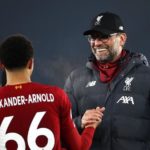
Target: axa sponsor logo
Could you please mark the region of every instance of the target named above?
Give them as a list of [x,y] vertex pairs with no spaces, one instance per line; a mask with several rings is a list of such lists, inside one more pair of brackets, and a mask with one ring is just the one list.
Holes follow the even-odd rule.
[[131,96],[123,96],[116,102],[119,103],[126,104],[130,104],[135,105],[134,100],[135,99]]
[[123,91],[131,91],[131,88],[132,82],[134,78],[135,77],[127,77],[125,80],[125,84],[123,88]]
[[86,86],[86,88],[89,87],[95,86],[96,85],[96,81],[89,81]]

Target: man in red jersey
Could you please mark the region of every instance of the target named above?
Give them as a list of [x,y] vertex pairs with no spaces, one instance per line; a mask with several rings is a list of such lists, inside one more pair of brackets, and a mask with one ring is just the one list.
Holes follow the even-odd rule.
[[71,106],[67,96],[63,90],[55,86],[50,86],[44,85],[37,83],[31,81],[31,76],[33,69],[34,64],[33,53],[33,48],[31,42],[27,38],[22,35],[11,35],[2,42],[0,46],[0,59],[1,63],[4,67],[6,72],[7,81],[5,86],[0,88],[0,150],[30,150],[62,150],[61,143],[62,141],[66,149],[71,150],[86,150],[90,148],[90,147],[95,129],[98,126],[102,119],[104,108],[100,108],[98,107],[90,112],[93,116],[92,120],[88,121],[86,119],[84,120],[85,126],[84,132],[80,136],[76,129],[71,118],[70,111],[71,113]]

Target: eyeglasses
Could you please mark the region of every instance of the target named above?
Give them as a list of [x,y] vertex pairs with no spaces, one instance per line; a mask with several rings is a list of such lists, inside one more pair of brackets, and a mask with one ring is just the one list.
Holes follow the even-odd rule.
[[99,40],[103,42],[107,42],[112,36],[115,36],[119,33],[115,33],[108,35],[96,34],[88,35],[87,38],[89,42],[95,42],[96,39]]

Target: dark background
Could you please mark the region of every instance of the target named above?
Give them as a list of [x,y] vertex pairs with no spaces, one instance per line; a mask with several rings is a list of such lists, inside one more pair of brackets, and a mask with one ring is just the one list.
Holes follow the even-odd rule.
[[128,36],[126,48],[135,51],[139,51],[143,53],[150,59],[149,47],[150,41],[150,0],[82,0],[0,0],[0,39],[2,39],[10,34],[19,33],[25,34],[33,43],[35,50],[35,69],[32,77],[33,81],[37,81],[48,84],[57,85],[63,87],[65,81],[68,75],[72,70],[85,64],[86,60],[90,53],[90,48],[86,39],[82,34],[84,30],[88,29],[89,24],[91,19],[96,15],[101,12],[106,11],[110,11],[118,14],[122,19],[124,23],[126,32]]

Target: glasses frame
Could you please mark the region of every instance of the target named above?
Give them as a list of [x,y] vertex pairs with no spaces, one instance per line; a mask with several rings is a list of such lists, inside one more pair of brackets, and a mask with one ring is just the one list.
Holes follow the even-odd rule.
[[119,33],[113,33],[113,34],[101,36],[102,35],[97,35],[94,37],[91,36],[93,35],[87,35],[88,42],[92,43],[96,41],[94,40],[98,40],[103,42],[107,42],[110,38],[114,36],[119,35]]

